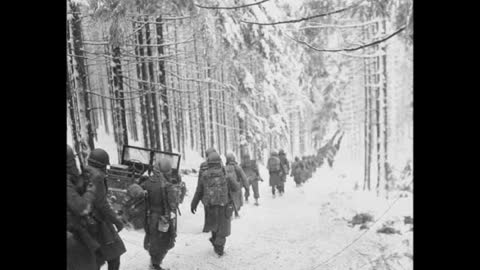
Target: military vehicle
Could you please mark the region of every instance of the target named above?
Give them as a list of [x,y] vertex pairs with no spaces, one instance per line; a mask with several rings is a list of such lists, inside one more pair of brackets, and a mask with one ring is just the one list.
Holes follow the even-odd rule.
[[151,174],[154,162],[162,157],[171,160],[172,169],[175,173],[179,171],[180,161],[181,155],[179,154],[134,146],[124,145],[122,151],[121,164],[111,164],[107,171],[108,199],[113,209],[128,223],[136,229],[143,229],[143,220],[145,212],[145,207],[143,198],[139,198],[135,199],[129,196],[127,191],[128,187],[135,183],[140,185]]

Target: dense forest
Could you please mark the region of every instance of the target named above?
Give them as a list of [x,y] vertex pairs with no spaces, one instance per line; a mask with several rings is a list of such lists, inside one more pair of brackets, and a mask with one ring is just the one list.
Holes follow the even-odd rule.
[[389,189],[407,166],[412,166],[413,127],[413,0],[310,0],[298,1],[276,0],[186,0],[166,1],[144,0],[68,0],[66,21],[67,79],[67,140],[80,155],[81,164],[92,148],[101,147],[108,151],[114,164],[125,144],[176,152],[182,155],[184,166],[198,167],[198,161],[208,147],[213,146],[223,155],[232,150],[237,156],[246,152],[260,161],[265,161],[270,151],[284,148],[290,160],[296,156],[313,155],[336,134],[342,134],[336,143],[341,144],[337,157],[336,166],[348,168],[348,175],[359,188],[381,192]]

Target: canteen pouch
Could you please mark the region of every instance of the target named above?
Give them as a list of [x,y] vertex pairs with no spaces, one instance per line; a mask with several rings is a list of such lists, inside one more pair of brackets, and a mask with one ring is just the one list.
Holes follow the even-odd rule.
[[225,210],[225,214],[227,219],[230,219],[232,217],[234,210],[234,205],[231,203],[230,203],[226,205]]
[[170,225],[168,221],[165,217],[161,216],[158,221],[158,223],[157,227],[158,231],[163,232],[165,232],[164,233],[168,231]]

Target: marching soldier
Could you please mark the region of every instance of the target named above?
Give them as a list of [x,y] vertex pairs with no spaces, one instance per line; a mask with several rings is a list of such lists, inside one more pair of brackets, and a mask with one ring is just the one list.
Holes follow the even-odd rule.
[[[226,174],[235,180],[239,185],[245,189],[245,196],[249,197],[249,186],[247,181],[247,177],[242,169],[236,162],[235,157],[233,153],[228,153],[226,156],[226,164],[225,168]],[[236,210],[235,213],[235,217],[239,217],[238,213],[243,205],[243,196],[241,188],[237,191],[232,193],[234,205]]]
[[279,157],[281,164],[282,169],[283,171],[282,178],[282,182],[280,186],[280,194],[281,196],[284,192],[284,189],[287,176],[290,170],[290,167],[289,162],[283,149],[282,148],[279,152]]
[[97,266],[95,252],[99,249],[100,245],[94,238],[90,229],[92,224],[91,220],[89,216],[91,212],[92,205],[95,200],[97,187],[101,188],[102,183],[97,175],[92,179],[95,180],[87,184],[83,182],[75,162],[74,153],[71,147],[67,146],[67,179],[66,183],[67,191],[67,216],[67,270],[97,270]]
[[126,250],[125,246],[118,233],[123,229],[123,222],[119,219],[107,200],[107,194],[108,188],[106,182],[106,166],[110,164],[108,154],[102,149],[97,148],[97,149],[92,150],[88,158],[88,165],[85,169],[85,176],[92,181],[97,181],[92,179],[98,178],[104,184],[98,185],[97,196],[93,204],[92,214],[97,226],[96,240],[99,242],[100,246],[96,253],[98,270],[106,261],[108,264],[108,270],[118,270],[120,266],[120,256],[127,251]]
[[302,183],[302,172],[304,169],[303,164],[299,158],[295,156],[295,160],[293,164],[292,165],[291,176],[293,176],[295,182],[297,187],[299,187]]
[[[200,181],[201,177],[201,176],[204,171],[208,169],[208,164],[207,160],[209,155],[210,154],[217,151],[212,147],[209,147],[205,152],[206,159],[205,161],[201,163],[199,170],[198,176],[197,187]],[[206,208],[204,205],[204,225],[202,231],[204,232],[208,232],[206,229],[206,220],[207,216],[206,212]],[[203,202],[202,203],[203,205]]]
[[173,248],[175,244],[177,224],[177,212],[179,204],[183,202],[186,190],[179,174],[172,172],[171,163],[168,159],[162,158],[155,163],[152,171],[153,175],[140,185],[134,184],[129,187],[129,191],[133,198],[145,197],[146,207],[144,248],[148,251],[151,258],[150,270],[160,270],[165,269],[160,266],[168,251]]
[[[247,153],[243,156],[241,166],[243,170],[247,177],[247,181],[248,185],[252,187],[254,199],[255,199],[255,205],[257,206],[259,205],[258,201],[259,197],[259,188],[258,183],[259,181],[263,181],[260,176],[257,164],[255,160],[250,160],[250,157],[248,153]],[[245,201],[248,202],[249,194],[250,193],[245,193]]]
[[231,231],[231,220],[234,209],[231,193],[239,190],[240,186],[233,178],[227,177],[219,155],[214,152],[209,155],[207,160],[208,164],[208,169],[202,173],[201,178],[197,186],[195,194],[191,203],[191,211],[194,215],[200,199],[206,208],[206,217],[205,230],[212,232],[212,237],[209,239],[213,246],[215,253],[221,256],[224,254],[224,248],[226,241],[226,237],[230,235]]
[[272,151],[269,159],[267,163],[267,168],[269,172],[270,177],[269,179],[269,183],[272,189],[272,194],[274,199],[275,197],[275,189],[277,189],[281,196],[281,190],[283,171],[281,166],[281,162],[278,156],[278,152]]

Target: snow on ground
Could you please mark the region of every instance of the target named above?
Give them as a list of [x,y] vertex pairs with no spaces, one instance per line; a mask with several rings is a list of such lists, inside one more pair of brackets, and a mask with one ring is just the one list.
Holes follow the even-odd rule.
[[[241,218],[232,220],[232,235],[228,237],[225,249],[226,255],[220,258],[214,252],[208,239],[211,235],[202,232],[204,213],[201,203],[194,216],[190,211],[190,203],[194,193],[197,180],[196,175],[184,176],[188,191],[185,201],[181,207],[182,216],[179,217],[177,242],[175,246],[167,255],[162,266],[172,269],[198,270],[215,269],[280,269],[342,269],[388,269],[381,264],[387,260],[391,269],[413,269],[412,260],[403,254],[413,254],[412,232],[405,232],[409,228],[403,227],[402,235],[395,234],[389,235],[375,233],[385,220],[394,218],[403,220],[404,215],[413,216],[412,197],[401,198],[381,220],[346,250],[323,265],[320,264],[330,258],[366,231],[348,227],[346,219],[350,220],[354,214],[365,211],[371,213],[375,219],[386,210],[393,200],[378,199],[374,194],[352,191],[351,185],[342,185],[343,178],[334,170],[325,167],[318,170],[310,180],[302,187],[296,188],[292,178],[287,179],[285,196],[272,198],[266,170],[263,166],[261,173],[265,181],[260,183],[260,206],[255,206],[251,203],[244,205],[240,212]],[[143,248],[143,231],[133,231],[123,230],[120,234],[127,247],[127,253],[121,257],[122,269],[129,270],[148,270],[149,255]],[[394,261],[403,263],[400,268]]]

